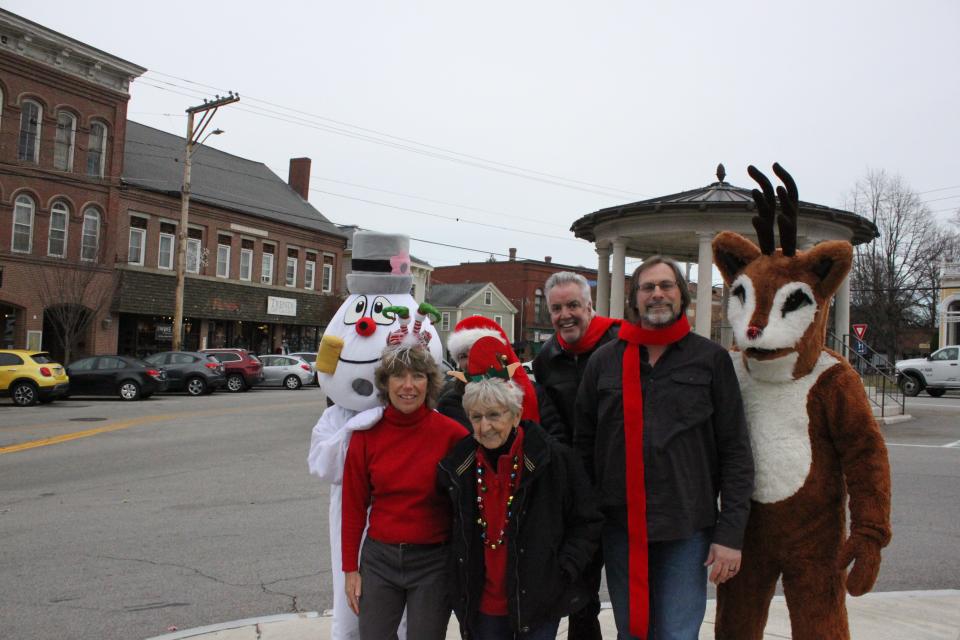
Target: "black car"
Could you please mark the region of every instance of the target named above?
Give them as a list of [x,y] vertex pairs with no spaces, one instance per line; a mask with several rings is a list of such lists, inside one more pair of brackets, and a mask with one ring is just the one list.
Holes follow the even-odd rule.
[[122,400],[137,400],[147,398],[155,392],[166,390],[166,373],[156,366],[135,358],[116,355],[86,357],[72,363],[66,368],[70,381],[69,396],[98,395],[119,395]]
[[167,377],[167,391],[186,391],[189,395],[196,396],[212,392],[225,386],[226,381],[223,364],[212,355],[196,352],[169,351],[155,354],[145,358],[146,362],[164,370]]

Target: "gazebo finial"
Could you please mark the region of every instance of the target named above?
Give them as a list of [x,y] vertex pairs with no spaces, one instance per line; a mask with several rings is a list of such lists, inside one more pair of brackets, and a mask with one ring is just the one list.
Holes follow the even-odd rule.
[[717,167],[716,176],[719,182],[723,184],[726,174],[724,166],[721,162]]

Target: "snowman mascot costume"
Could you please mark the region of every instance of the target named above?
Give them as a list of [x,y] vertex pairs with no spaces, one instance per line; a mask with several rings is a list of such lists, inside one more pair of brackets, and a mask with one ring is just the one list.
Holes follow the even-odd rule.
[[374,374],[390,334],[415,334],[427,342],[430,353],[439,364],[442,356],[442,345],[433,325],[425,316],[428,306],[419,306],[411,295],[412,277],[410,271],[409,236],[357,230],[353,239],[352,272],[347,275],[348,296],[331,320],[322,338],[316,364],[320,385],[327,397],[334,404],[326,409],[313,429],[308,459],[309,471],[331,485],[329,512],[329,528],[334,601],[332,640],[355,640],[359,638],[357,617],[349,607],[345,595],[341,556],[342,473],[351,432],[371,428],[381,419],[384,409],[374,385]]

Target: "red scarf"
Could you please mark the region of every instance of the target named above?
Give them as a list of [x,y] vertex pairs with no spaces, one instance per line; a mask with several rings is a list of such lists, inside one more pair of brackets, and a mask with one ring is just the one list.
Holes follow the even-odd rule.
[[620,325],[619,338],[627,343],[622,366],[622,379],[626,464],[626,477],[629,560],[629,629],[631,634],[646,639],[649,622],[648,545],[646,522],[646,504],[643,456],[643,401],[641,385],[640,345],[667,345],[678,341],[689,333],[690,326],[685,313],[672,324],[662,329],[646,329],[636,324],[624,323]]
[[585,353],[593,349],[596,344],[613,324],[620,325],[622,320],[594,315],[589,324],[586,330],[581,336],[579,340],[572,344],[567,343],[561,336],[559,332],[555,334],[559,344],[563,350],[575,354],[580,354]]

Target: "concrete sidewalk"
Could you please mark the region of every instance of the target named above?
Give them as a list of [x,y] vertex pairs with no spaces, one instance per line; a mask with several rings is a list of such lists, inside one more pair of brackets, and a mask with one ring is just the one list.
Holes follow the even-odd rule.
[[[853,640],[960,640],[960,590],[939,591],[884,592],[871,594],[858,598],[846,598]],[[181,640],[189,638],[209,640],[325,640],[329,638],[330,617],[313,613],[289,614],[236,621],[162,635],[150,640]],[[773,600],[764,638],[777,639],[791,638],[790,627],[785,602],[781,596]],[[612,640],[617,637],[611,610],[605,607],[600,616],[604,637]],[[713,638],[714,600],[708,602],[706,616],[699,637],[704,640]],[[453,640],[460,638],[456,620],[452,618],[446,639]],[[561,623],[557,638],[566,638],[566,621]]]

